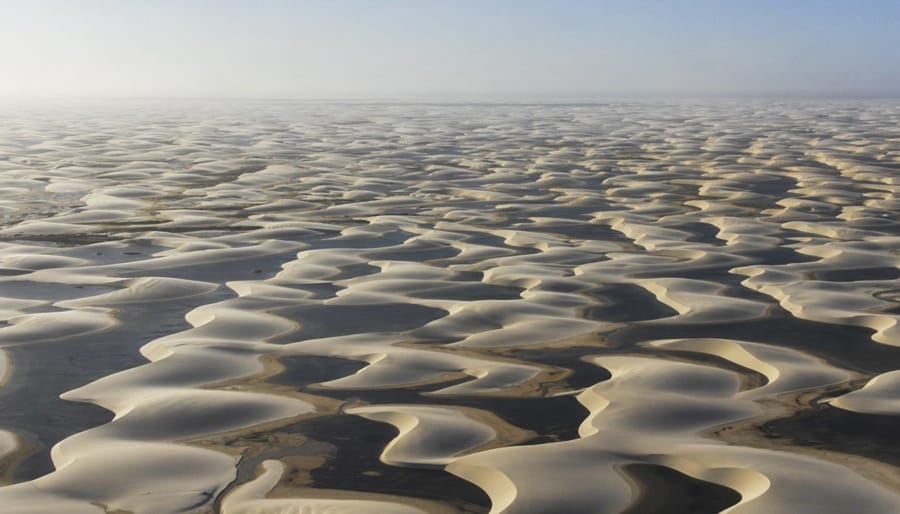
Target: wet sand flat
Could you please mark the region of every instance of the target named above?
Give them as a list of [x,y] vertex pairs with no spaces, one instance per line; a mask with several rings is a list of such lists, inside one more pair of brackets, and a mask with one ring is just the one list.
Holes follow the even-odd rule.
[[3,106],[0,130],[0,511],[7,513],[573,513],[900,513],[900,104],[896,101],[653,101],[580,104],[439,104],[151,101]]

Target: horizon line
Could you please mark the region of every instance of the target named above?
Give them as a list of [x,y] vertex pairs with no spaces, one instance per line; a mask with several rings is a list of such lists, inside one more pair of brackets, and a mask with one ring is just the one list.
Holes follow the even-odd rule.
[[616,93],[594,94],[445,94],[389,95],[311,95],[304,96],[276,95],[123,95],[0,95],[0,103],[10,103],[44,101],[101,101],[108,102],[133,101],[268,102],[324,103],[439,104],[586,104],[607,103],[611,101],[697,101],[720,100],[768,100],[772,101],[835,100],[857,101],[866,100],[900,100],[900,92],[822,92],[818,93],[802,92],[773,92],[769,93]]

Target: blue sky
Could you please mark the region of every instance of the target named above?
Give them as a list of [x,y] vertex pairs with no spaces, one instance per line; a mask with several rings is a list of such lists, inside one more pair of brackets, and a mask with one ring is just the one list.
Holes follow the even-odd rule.
[[786,0],[776,1],[580,0],[321,0],[207,0],[1,0],[0,9],[0,96],[347,98],[534,98],[555,97],[755,95],[802,96],[900,96],[900,0]]

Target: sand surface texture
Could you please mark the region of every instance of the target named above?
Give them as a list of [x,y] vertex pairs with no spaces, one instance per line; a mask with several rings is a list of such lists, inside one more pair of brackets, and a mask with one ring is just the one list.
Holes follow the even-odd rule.
[[3,107],[0,141],[0,505],[2,513],[400,513],[741,513],[880,514],[900,512],[900,102],[704,102],[573,105],[440,105],[154,102]]

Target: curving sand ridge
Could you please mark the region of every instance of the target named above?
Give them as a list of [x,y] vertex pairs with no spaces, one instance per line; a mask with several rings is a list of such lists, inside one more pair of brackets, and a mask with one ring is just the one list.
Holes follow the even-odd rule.
[[[749,266],[735,269],[734,272],[749,277],[743,282],[747,286],[778,299],[781,306],[797,317],[829,323],[866,327],[874,331],[873,339],[878,342],[898,346],[900,341],[900,316],[890,312],[896,304],[892,296],[884,296],[880,293],[889,293],[900,286],[897,278],[890,280],[864,280],[866,270],[880,270],[892,277],[900,274],[900,260],[893,249],[900,241],[896,238],[874,238],[862,243],[847,243],[833,242],[802,248],[801,253],[821,258],[815,262],[790,264],[773,269],[765,266]],[[811,280],[798,280],[799,276],[835,274],[846,275],[846,270],[861,270],[859,279],[851,281]]]
[[398,437],[386,446],[381,456],[381,460],[389,464],[419,467],[442,467],[452,461],[455,456],[469,452],[492,441],[496,436],[496,432],[489,426],[475,422],[454,409],[443,409],[429,406],[417,407],[399,405],[387,406],[352,407],[345,412],[394,425],[399,431]]
[[[225,333],[237,337],[236,346],[248,346],[246,340],[254,331],[242,323],[253,316],[238,310],[238,320],[231,319],[229,309],[206,318],[200,308],[187,317],[199,320],[200,327],[185,332],[183,336],[160,339],[142,350],[155,362],[109,376],[64,394],[65,400],[94,403],[112,411],[116,416],[111,422],[74,435],[54,446],[51,453],[56,471],[33,482],[51,504],[61,509],[75,508],[63,503],[74,483],[88,494],[89,503],[102,503],[110,508],[141,512],[176,511],[205,503],[234,478],[234,459],[216,452],[189,448],[174,442],[247,427],[312,412],[312,405],[297,399],[246,392],[205,390],[194,387],[251,374],[260,368],[247,355],[219,349],[228,342]],[[175,287],[134,287],[133,283],[125,289],[69,303],[74,305],[104,303],[118,293],[134,301],[154,296],[154,301],[170,301],[172,291],[183,295],[187,291],[196,294],[202,284],[173,281]],[[5,503],[23,511],[48,507],[36,505],[27,488],[13,485],[0,493]],[[206,349],[194,331],[209,335],[210,349]],[[235,334],[231,329],[240,325],[245,329]],[[132,469],[135,462],[142,462],[139,470]],[[183,339],[193,343],[184,347]]]
[[818,358],[794,350],[744,341],[713,339],[677,339],[669,340],[649,341],[647,345],[659,348],[701,353],[716,356],[732,362],[744,368],[757,372],[765,377],[767,383],[742,392],[739,396],[757,399],[771,398],[791,392],[819,389],[849,381],[855,375],[849,371],[832,366]]
[[833,406],[857,412],[887,415],[900,415],[900,401],[898,401],[898,390],[900,390],[900,371],[892,371],[877,376],[868,381],[864,387],[830,401]]
[[83,309],[78,311],[46,312],[22,315],[13,317],[7,320],[8,326],[4,327],[2,333],[4,344],[9,345],[36,343],[56,340],[77,335],[85,335],[104,331],[115,325],[116,321],[107,311],[98,309],[94,310]]
[[350,514],[360,512],[377,512],[387,514],[421,514],[427,511],[395,503],[359,500],[323,499],[268,499],[264,496],[276,485],[283,471],[283,467],[278,461],[265,461],[263,465],[263,473],[254,481],[241,486],[226,498],[222,507],[223,514],[259,514],[293,512],[299,512],[313,514]]
[[470,513],[900,513],[896,434],[900,426],[900,258],[898,251],[900,105],[895,102],[719,102],[554,105],[417,105],[265,102],[81,105],[6,108],[0,141],[0,511],[13,513],[86,512],[269,514],[301,512]]
[[[448,469],[481,485],[491,494],[497,512],[551,512],[559,508],[576,512],[618,512],[628,503],[630,487],[625,477],[628,464],[653,463],[669,467],[696,478],[717,483],[736,490],[743,500],[727,512],[760,512],[786,505],[789,496],[805,490],[804,502],[790,505],[793,512],[846,512],[849,507],[863,512],[887,512],[900,506],[900,497],[886,489],[870,484],[845,468],[805,457],[745,447],[728,446],[698,436],[704,427],[711,427],[753,416],[761,407],[752,401],[737,400],[738,382],[736,374],[709,367],[630,357],[609,357],[593,359],[613,373],[611,379],[585,391],[578,399],[592,412],[579,429],[580,439],[563,443],[494,450],[455,461]],[[545,475],[529,473],[529,466],[551,471],[559,480],[548,486]]]
[[74,308],[98,306],[114,307],[120,304],[137,303],[143,303],[153,301],[168,301],[208,294],[219,288],[218,284],[166,277],[143,277],[137,279],[127,280],[120,283],[125,287],[104,294],[76,299],[57,302],[57,306],[70,309]]
[[290,352],[343,358],[363,361],[369,364],[352,375],[320,383],[320,387],[346,389],[367,389],[390,388],[420,384],[437,384],[454,381],[464,377],[470,377],[466,382],[436,390],[431,394],[461,394],[496,393],[524,383],[538,376],[541,368],[529,366],[468,357],[456,354],[395,346],[403,339],[365,336],[365,335],[318,339],[289,345],[284,348]]
[[[900,497],[883,488],[869,484],[844,468],[808,458],[764,450],[723,445],[695,435],[705,426],[710,427],[752,416],[761,407],[751,402],[737,400],[738,382],[735,374],[707,367],[629,357],[609,357],[593,359],[612,372],[612,378],[582,393],[578,399],[592,412],[579,430],[580,440],[537,447],[511,448],[460,460],[448,469],[476,481],[508,506],[497,512],[549,512],[561,506],[574,511],[616,512],[624,506],[629,488],[622,475],[623,466],[630,463],[656,463],[670,467],[697,478],[719,483],[740,492],[743,500],[727,512],[762,512],[785,505],[786,496],[807,490],[803,503],[790,505],[793,512],[845,512],[851,508],[865,512],[882,512],[897,508]],[[524,472],[525,462],[563,474],[563,488],[554,483],[552,490],[542,485],[545,478]],[[509,483],[489,474],[475,472],[482,467],[491,467],[511,480],[517,490],[514,503],[508,500]],[[707,341],[674,341],[660,344],[695,351],[709,345]],[[556,467],[554,459],[568,459],[567,465]],[[782,379],[776,378],[765,387],[771,387]],[[586,475],[593,480],[578,479]]]

